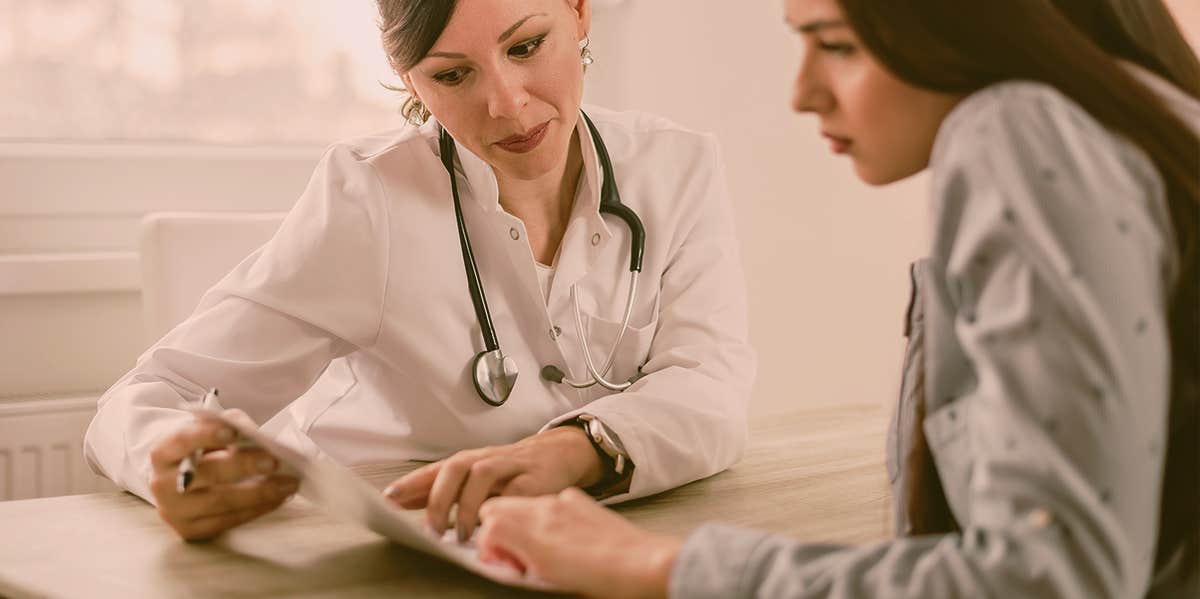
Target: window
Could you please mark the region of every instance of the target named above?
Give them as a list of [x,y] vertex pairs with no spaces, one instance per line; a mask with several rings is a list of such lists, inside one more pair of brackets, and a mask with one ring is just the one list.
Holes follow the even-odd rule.
[[324,143],[343,137],[401,125],[399,95],[382,87],[379,82],[398,84],[398,78],[390,71],[379,42],[374,1],[363,0],[0,0],[0,141],[176,141],[233,144]]

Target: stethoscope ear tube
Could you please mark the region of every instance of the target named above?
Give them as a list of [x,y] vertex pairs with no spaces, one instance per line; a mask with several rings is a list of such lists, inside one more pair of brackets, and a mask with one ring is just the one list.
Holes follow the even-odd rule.
[[599,211],[603,213],[611,214],[623,220],[629,228],[631,233],[630,252],[630,272],[640,272],[642,268],[645,242],[645,232],[644,227],[640,219],[634,211],[621,203],[606,203],[602,202]]
[[474,308],[487,352],[499,350],[499,344],[473,254],[472,248],[464,220],[457,187],[457,180],[453,165],[454,149],[454,141],[446,130],[442,128],[439,143],[442,162],[448,173],[451,184],[458,231],[468,285]]
[[631,233],[630,254],[630,271],[639,273],[642,269],[645,240],[645,229],[640,219],[633,210],[622,203],[612,167],[610,155],[594,123],[586,113],[581,112],[589,128],[601,167],[603,177],[600,212],[614,215],[623,220],[629,228]]

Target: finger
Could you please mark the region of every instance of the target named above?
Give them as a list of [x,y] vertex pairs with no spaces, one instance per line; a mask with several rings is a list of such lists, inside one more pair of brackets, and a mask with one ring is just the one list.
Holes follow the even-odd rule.
[[444,460],[423,466],[409,473],[390,484],[384,492],[389,499],[406,509],[418,509],[426,507],[431,488],[445,462]]
[[443,534],[448,527],[449,513],[451,507],[455,502],[466,479],[470,468],[477,458],[467,452],[461,452],[445,461],[432,485],[426,505],[426,519],[428,523],[439,535]]
[[466,479],[458,495],[455,525],[459,541],[464,542],[470,538],[478,521],[478,510],[482,503],[497,492],[508,480],[521,473],[523,466],[510,458],[492,457],[478,460],[470,466]]
[[223,410],[222,415],[225,419],[229,420],[241,426],[254,429],[258,429],[258,424],[241,409],[232,408]]
[[196,419],[187,424],[157,444],[150,454],[151,466],[157,471],[174,469],[184,457],[189,456],[197,450],[219,449],[227,446],[236,439],[236,432],[231,428],[216,421]]
[[196,468],[196,474],[190,489],[200,489],[219,484],[237,482],[253,476],[274,474],[280,464],[268,451],[257,447],[236,447],[230,450],[220,450],[207,453]]
[[232,512],[244,510],[284,500],[298,490],[299,482],[296,478],[283,475],[276,475],[265,478],[241,481],[236,483],[218,484],[196,493],[185,493],[176,500],[179,512],[191,520]]
[[[238,480],[214,481],[210,463],[230,460],[236,449],[220,449],[205,454],[196,467],[195,477],[185,493],[180,493],[177,486],[177,467],[173,466],[169,468],[157,470],[152,473],[149,482],[150,491],[156,499],[155,503],[173,513],[180,505],[191,506],[199,502],[195,498],[203,496],[203,492],[213,486],[235,482]],[[187,502],[182,498],[191,498]]]
[[232,485],[219,485],[199,491],[182,494],[175,493],[172,485],[169,491],[162,492],[169,485],[161,485],[155,491],[158,512],[161,518],[187,539],[193,531],[193,523],[197,520],[229,513],[280,503],[293,493],[299,481],[291,477],[277,476],[272,478],[247,481]]
[[[511,568],[522,574],[526,572],[527,568],[525,564],[514,554],[493,545],[487,549],[479,548],[478,553],[480,560],[486,563],[497,563],[502,564]],[[480,534],[482,535],[484,529],[480,528]]]
[[532,530],[530,521],[540,499],[518,498],[493,498],[486,501],[480,509],[482,522],[475,539],[475,545],[481,558],[486,561],[497,560],[514,564],[523,573],[530,567],[530,557],[528,537]]
[[224,531],[255,519],[277,509],[287,498],[264,504],[262,504],[231,512],[199,518],[190,522],[181,533],[185,540],[192,541],[210,540]]
[[536,483],[536,479],[530,474],[521,474],[509,480],[500,490],[499,494],[504,496],[525,497],[530,497],[539,495],[538,487]]
[[559,492],[558,497],[569,504],[597,504],[598,502],[590,495],[577,487],[568,487]]

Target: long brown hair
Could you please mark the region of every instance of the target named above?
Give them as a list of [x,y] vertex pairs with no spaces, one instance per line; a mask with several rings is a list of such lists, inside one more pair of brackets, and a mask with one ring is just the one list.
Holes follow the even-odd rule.
[[1200,98],[1200,60],[1192,51],[1183,35],[1176,26],[1167,7],[1159,0],[1051,0],[1060,12],[1084,35],[1110,55],[1136,64],[1154,73],[1193,97]]
[[[1200,142],[1189,127],[1088,35],[1072,27],[1072,22],[1048,0],[1010,0],[982,2],[955,0],[839,0],[847,21],[874,57],[895,76],[917,87],[954,94],[972,93],[996,82],[1016,79],[1038,81],[1055,87],[1108,128],[1140,147],[1152,160],[1164,180],[1180,268],[1179,278],[1169,292],[1168,306],[1171,358],[1171,396],[1156,564],[1161,567],[1181,549],[1187,564],[1200,559],[1200,360],[1200,277],[1197,270],[1200,234]],[[1186,70],[1172,65],[1128,39],[1120,57],[1133,61],[1189,89]],[[912,486],[908,504],[945,505],[933,485]],[[925,471],[932,460],[918,423],[916,429],[918,448],[910,459],[910,471]],[[1110,0],[1054,0],[1067,9],[1075,5],[1079,12],[1097,11]],[[941,531],[916,529],[922,523],[914,522],[914,533]],[[1111,33],[1113,40],[1128,33]]]

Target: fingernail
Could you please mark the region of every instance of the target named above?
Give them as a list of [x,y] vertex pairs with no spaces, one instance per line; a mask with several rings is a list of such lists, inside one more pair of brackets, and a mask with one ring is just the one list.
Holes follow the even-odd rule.
[[231,443],[234,439],[234,431],[228,428],[221,428],[217,433],[217,438],[219,442],[224,443]]
[[257,463],[257,468],[260,473],[269,473],[275,470],[276,466],[275,460],[271,458],[261,458]]
[[444,531],[440,530],[436,525],[431,522],[427,521],[426,524],[426,529],[432,534],[436,537],[440,538],[444,535]]

